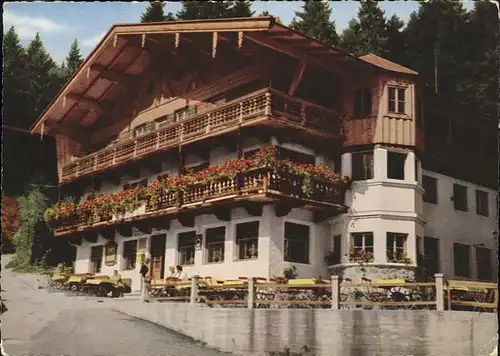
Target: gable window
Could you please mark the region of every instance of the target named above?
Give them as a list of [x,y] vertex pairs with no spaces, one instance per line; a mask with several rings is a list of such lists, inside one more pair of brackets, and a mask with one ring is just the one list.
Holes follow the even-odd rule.
[[194,265],[195,259],[195,247],[196,231],[190,231],[188,232],[178,233],[178,241],[179,263],[181,265]]
[[137,240],[132,240],[128,241],[124,242],[123,256],[122,254],[123,260],[123,269],[126,270],[132,270],[136,268],[137,248]]
[[454,272],[455,276],[462,277],[470,277],[470,247],[471,246],[459,243],[454,243],[453,247],[454,261]]
[[135,182],[125,184],[123,187],[123,190],[135,189],[137,187],[147,187],[148,183],[148,179],[143,179],[143,180]]
[[492,250],[487,248],[481,247],[476,247],[476,252],[477,274],[477,278],[481,281],[492,281],[493,277],[492,270],[492,259],[491,261]]
[[309,238],[310,230],[309,226],[287,222],[285,223],[284,242],[284,247],[285,251],[284,256],[284,260],[288,262],[302,263],[309,264]]
[[90,266],[90,273],[100,273],[101,271],[102,264],[103,260],[103,245],[99,245],[101,246],[95,246],[91,247]]
[[386,256],[388,262],[403,262],[403,258],[406,257],[406,247],[407,234],[395,233],[388,232],[386,238]]
[[370,115],[372,110],[372,93],[371,89],[363,89],[359,90],[356,90],[355,93],[354,103],[353,116],[361,116]]
[[405,163],[407,155],[406,153],[401,153],[397,152],[387,151],[387,177],[391,179],[395,179],[404,180],[405,178]]
[[241,223],[236,225],[236,243],[238,247],[238,254],[237,258],[240,260],[250,259],[254,259],[258,258],[258,248],[259,226],[259,221],[254,221],[252,222]]
[[433,204],[437,204],[437,179],[423,174],[422,178],[422,182],[425,192],[423,196],[423,201],[429,203]]
[[476,190],[476,212],[478,215],[485,216],[485,217],[489,216],[489,214],[488,193],[480,190]]
[[155,122],[149,122],[142,124],[134,128],[134,137],[139,137],[144,135],[155,130]]
[[285,148],[281,146],[277,146],[277,158],[281,160],[289,160],[296,163],[303,164],[310,164],[315,165],[315,156],[313,155],[308,154]]
[[454,184],[453,187],[453,201],[455,210],[466,211],[468,211],[467,192],[467,187],[459,184]]
[[352,180],[364,180],[373,179],[374,175],[374,171],[373,150],[368,152],[360,152],[352,153]]
[[207,259],[208,263],[224,262],[224,252],[226,229],[222,226],[223,227],[210,228],[206,230],[206,241]]
[[364,232],[360,233],[351,233],[351,244],[350,261],[357,261],[360,259],[366,259],[373,262],[374,252],[374,240],[372,232]]
[[405,95],[406,89],[401,88],[389,87],[388,90],[388,111],[391,113],[405,114]]
[[195,105],[191,106],[188,106],[179,110],[175,111],[174,116],[175,114],[175,121],[179,121],[187,118],[196,114],[197,114],[197,106],[193,106]]

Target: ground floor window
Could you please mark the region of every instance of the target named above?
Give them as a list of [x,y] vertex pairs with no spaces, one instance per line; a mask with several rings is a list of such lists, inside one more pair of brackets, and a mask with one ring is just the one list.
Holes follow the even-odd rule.
[[491,261],[492,250],[487,248],[481,247],[476,247],[476,252],[477,274],[477,278],[482,281],[490,281],[493,279],[492,270],[492,259]]
[[372,232],[363,232],[359,233],[351,233],[351,243],[350,260],[356,262],[362,261],[365,262],[372,262],[374,259],[374,240]]
[[464,277],[471,277],[470,268],[470,247],[471,246],[459,243],[454,243],[453,247],[454,259],[454,268],[455,276]]
[[258,259],[258,248],[259,226],[259,221],[254,221],[252,222],[241,223],[236,225],[236,243],[238,247],[238,253],[237,257],[239,260],[254,259]]
[[103,245],[99,245],[101,246],[95,246],[91,247],[90,266],[90,273],[100,273],[101,271],[102,264],[103,260]]
[[128,241],[124,242],[123,256],[122,254],[123,260],[123,269],[126,270],[132,270],[136,268],[137,250],[137,240],[132,240]]
[[309,263],[309,242],[310,230],[309,226],[287,222],[285,223],[284,244],[284,260],[288,262],[303,263]]
[[388,262],[405,262],[404,260],[406,257],[406,247],[407,234],[396,233],[388,232],[386,239],[386,256]]
[[178,236],[179,265],[194,265],[195,259],[195,247],[196,231],[188,231],[190,232],[179,233]]
[[222,225],[222,227],[211,228],[207,229],[205,234],[206,238],[207,262],[210,263],[224,262],[225,242],[226,229]]

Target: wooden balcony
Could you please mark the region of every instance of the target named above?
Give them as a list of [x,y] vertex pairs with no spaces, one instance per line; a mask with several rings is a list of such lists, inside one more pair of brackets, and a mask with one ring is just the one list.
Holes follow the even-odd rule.
[[173,218],[187,211],[194,213],[211,213],[216,205],[224,205],[230,208],[232,204],[236,204],[240,202],[251,202],[259,204],[282,203],[288,207],[307,206],[321,213],[328,211],[329,215],[335,215],[345,210],[344,205],[345,192],[347,188],[345,184],[316,180],[311,183],[310,189],[307,193],[303,191],[304,177],[282,172],[277,172],[266,169],[257,169],[243,173],[233,179],[225,178],[191,186],[184,191],[170,192],[160,196],[154,204],[149,202],[135,212],[124,216],[111,215],[103,216],[93,216],[89,214],[80,214],[56,223],[55,235],[65,235],[120,223],[131,223],[138,220],[143,220],[167,215]]
[[152,153],[165,150],[213,136],[236,130],[240,127],[260,124],[277,125],[285,125],[308,131],[315,135],[340,138],[341,124],[341,115],[337,111],[319,106],[287,95],[272,89],[266,88],[239,98],[223,105],[179,121],[140,137],[119,142],[113,146],[93,153],[62,166],[60,170],[60,182],[65,183],[83,176],[96,173],[146,156]]

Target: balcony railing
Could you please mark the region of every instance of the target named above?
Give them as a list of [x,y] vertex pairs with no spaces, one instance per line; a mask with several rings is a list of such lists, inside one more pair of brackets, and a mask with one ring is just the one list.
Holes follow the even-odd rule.
[[61,183],[122,164],[127,161],[139,158],[159,150],[163,150],[210,136],[237,129],[239,125],[248,125],[267,120],[281,121],[307,130],[316,130],[318,134],[335,136],[340,134],[341,118],[337,111],[325,108],[287,95],[272,89],[266,88],[239,98],[223,105],[172,124],[140,137],[126,140],[62,166],[61,171]]
[[[318,180],[314,180],[310,183],[304,182],[304,177],[283,172],[278,172],[265,168],[242,173],[234,178],[224,178],[189,186],[185,191],[168,192],[158,197],[154,203],[149,202],[135,212],[124,217],[115,215],[100,216],[85,214],[78,214],[64,220],[59,220],[56,225],[56,234],[61,235],[77,230],[82,230],[116,221],[122,221],[143,219],[160,214],[174,214],[181,209],[195,208],[201,204],[215,203],[219,204],[230,203],[235,199],[241,200],[247,197],[260,195],[261,201],[284,198],[299,201],[306,205],[310,205],[325,208],[342,208],[347,187],[345,184]],[[304,190],[304,185],[308,185],[310,189]]]

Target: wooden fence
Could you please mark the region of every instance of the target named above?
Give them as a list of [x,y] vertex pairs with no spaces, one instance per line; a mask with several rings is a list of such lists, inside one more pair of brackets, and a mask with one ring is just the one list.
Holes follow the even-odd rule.
[[338,276],[332,276],[330,280],[310,279],[299,279],[283,282],[261,278],[241,278],[237,280],[216,280],[210,277],[194,277],[186,281],[167,280],[163,282],[154,282],[151,286],[150,299],[154,301],[188,301],[193,305],[200,303],[212,307],[281,308],[366,309],[413,309],[485,311],[493,312],[497,310],[498,296],[497,284],[483,282],[444,280],[442,274],[436,274],[434,282],[407,282],[403,280],[383,280],[375,282],[352,283],[348,281],[341,281]]

